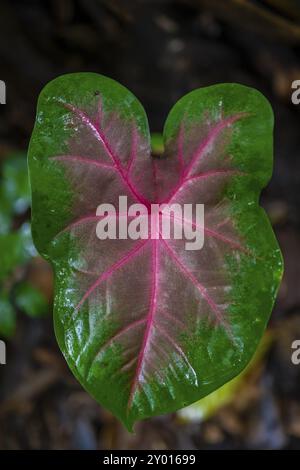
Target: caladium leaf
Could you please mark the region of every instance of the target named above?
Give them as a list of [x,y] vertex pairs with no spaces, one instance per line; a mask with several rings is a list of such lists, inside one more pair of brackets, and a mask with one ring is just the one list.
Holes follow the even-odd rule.
[[[267,183],[272,173],[272,148],[273,114],[268,101],[256,90],[237,84],[222,84],[193,91],[181,99],[170,112],[164,128],[165,153],[161,159],[151,157],[148,123],[142,106],[128,90],[111,79],[92,73],[78,73],[57,78],[46,86],[39,99],[37,117],[29,151],[29,164],[32,194],[32,225],[34,241],[39,252],[53,264],[56,279],[54,314],[57,339],[71,369],[82,384],[101,404],[109,409],[131,430],[134,421],[181,408],[208,394],[238,374],[247,364],[254,353],[271,311],[282,273],[281,254],[265,213],[258,203],[260,191]],[[95,229],[101,217],[96,215],[97,207],[104,202],[118,206],[119,195],[128,196],[128,205],[141,202],[148,212],[152,203],[205,204],[204,247],[198,250],[186,250],[185,240],[164,239],[158,227],[157,236],[144,239],[98,239]],[[184,219],[182,224],[196,226],[194,219]],[[159,211],[156,219],[159,228],[164,216]]]

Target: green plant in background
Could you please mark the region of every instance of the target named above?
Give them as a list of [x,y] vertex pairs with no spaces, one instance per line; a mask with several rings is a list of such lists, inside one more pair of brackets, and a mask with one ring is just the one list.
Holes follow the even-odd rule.
[[155,156],[161,157],[163,154],[164,150],[164,146],[163,135],[160,133],[152,133],[151,136],[151,146],[152,154]]
[[1,255],[0,264],[0,337],[10,338],[14,333],[16,328],[16,313],[18,309],[26,313],[30,316],[44,315],[48,308],[47,300],[37,288],[24,280],[26,267],[29,262],[37,253],[32,242],[30,224],[28,220],[30,207],[30,193],[26,157],[23,153],[15,153],[7,157],[2,164],[0,180],[0,251]]

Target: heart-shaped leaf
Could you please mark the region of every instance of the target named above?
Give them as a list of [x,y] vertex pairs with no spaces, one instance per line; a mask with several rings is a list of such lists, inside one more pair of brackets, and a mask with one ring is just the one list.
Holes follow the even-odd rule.
[[[128,90],[111,79],[91,73],[79,73],[60,77],[48,84],[40,95],[35,127],[30,145],[29,160],[32,195],[32,222],[34,241],[39,252],[53,264],[56,279],[54,312],[56,333],[59,344],[72,371],[82,384],[101,404],[109,409],[130,429],[136,420],[178,409],[200,399],[238,374],[248,363],[255,350],[271,311],[282,273],[281,254],[265,213],[258,203],[260,191],[267,183],[272,173],[272,147],[273,113],[267,100],[256,90],[238,84],[222,84],[193,91],[181,99],[170,112],[164,131],[165,153],[162,159],[151,157],[148,123],[142,106]],[[204,204],[204,247],[197,250],[186,250],[185,240],[163,238],[158,227],[156,235],[142,239],[115,239],[99,240],[95,231],[101,216],[96,215],[97,207],[104,202],[118,207],[120,195],[128,197],[128,205],[142,203],[149,215],[152,203]],[[200,229],[194,219],[183,218],[183,225]],[[160,211],[155,217],[159,227],[164,217]],[[176,215],[169,218],[176,224]],[[118,213],[119,222],[125,214]]]

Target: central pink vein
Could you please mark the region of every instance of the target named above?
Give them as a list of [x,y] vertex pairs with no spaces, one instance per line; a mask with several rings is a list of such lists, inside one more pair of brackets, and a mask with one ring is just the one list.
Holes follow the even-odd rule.
[[141,347],[138,358],[136,370],[133,378],[129,396],[128,405],[128,409],[131,407],[134,397],[135,392],[140,382],[140,378],[142,371],[145,355],[148,349],[152,326],[154,321],[157,299],[158,275],[157,246],[158,239],[151,240],[152,246],[152,271],[151,292],[150,305],[149,310],[147,316],[147,320],[146,327]]

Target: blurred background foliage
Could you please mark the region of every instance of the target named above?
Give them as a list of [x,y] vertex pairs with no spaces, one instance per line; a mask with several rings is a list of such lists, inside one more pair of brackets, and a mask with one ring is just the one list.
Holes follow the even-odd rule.
[[0,274],[0,336],[7,338],[11,337],[16,329],[16,318],[19,311],[31,316],[44,315],[48,309],[47,300],[42,292],[31,283],[25,280],[29,264],[32,258],[37,256],[31,237],[30,224],[28,220],[30,207],[30,194],[27,167],[26,154],[13,154],[7,156],[2,165],[2,171],[0,183],[0,251],[1,255]]
[[210,11],[211,11],[219,18],[240,28],[251,30],[270,38],[276,38],[292,44],[298,44],[300,37],[300,27],[298,23],[300,19],[300,5],[299,0],[261,0],[256,1],[250,0],[227,0],[225,3],[218,0],[188,0],[188,3],[197,6],[203,5]]
[[[300,78],[300,0],[108,0],[1,0],[0,5],[0,78],[7,84],[7,105],[0,105],[0,338],[7,342],[7,366],[0,366],[0,449],[40,448],[125,449],[135,448],[158,449],[239,449],[243,448],[300,449],[300,368],[291,363],[291,343],[300,337],[300,191],[300,158],[299,107],[291,104],[291,82]],[[261,201],[269,214],[284,255],[285,275],[267,333],[250,365],[241,375],[211,395],[179,413],[154,418],[138,424],[135,435],[129,435],[113,416],[104,410],[81,388],[67,368],[55,341],[52,321],[53,279],[50,266],[38,256],[33,246],[30,233],[30,204],[26,160],[26,151],[34,122],[37,97],[43,86],[57,75],[75,71],[94,71],[110,76],[127,86],[144,104],[153,134],[154,154],[161,152],[161,132],[168,110],[183,95],[192,89],[220,82],[238,82],[258,88],[271,101],[275,114],[275,155],[273,179],[263,193]]]

